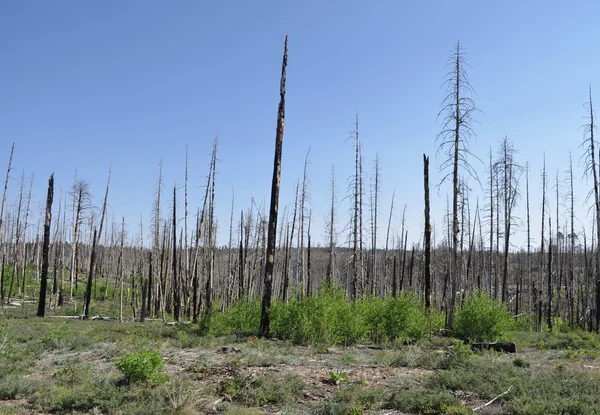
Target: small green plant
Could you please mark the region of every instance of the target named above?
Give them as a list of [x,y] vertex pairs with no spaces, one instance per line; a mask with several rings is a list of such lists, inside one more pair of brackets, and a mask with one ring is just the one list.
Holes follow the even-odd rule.
[[330,371],[329,374],[331,383],[337,385],[348,382],[348,376],[347,372],[341,371]]
[[298,397],[302,395],[304,384],[298,375],[289,374],[281,375],[270,371],[263,375],[237,375],[232,378],[228,378],[221,381],[217,389],[217,393],[227,395],[236,403],[248,406],[259,406],[273,404],[283,405],[295,402]]
[[461,409],[459,401],[447,391],[441,390],[415,389],[417,390],[408,390],[402,391],[392,394],[385,406],[390,409],[396,409],[413,413],[432,414],[440,414],[459,413],[458,410]]
[[348,385],[340,389],[330,397],[325,400],[323,411],[324,415],[362,415],[366,410],[379,409],[385,397],[385,391],[381,389],[366,388],[361,385]]
[[342,357],[341,362],[345,364],[351,364],[356,363],[356,356],[352,353],[347,353]]
[[462,367],[468,364],[473,358],[474,354],[470,347],[462,341],[455,339],[452,350],[440,363],[440,367],[444,369],[454,368],[458,367]]
[[145,346],[140,353],[129,353],[116,363],[117,368],[123,373],[128,382],[134,383],[139,382],[161,383],[168,380],[168,376],[163,373],[164,366],[159,352],[150,352]]
[[458,311],[454,322],[453,335],[458,338],[471,342],[488,341],[494,341],[499,339],[504,336],[506,331],[510,329],[513,325],[512,317],[509,312],[504,306],[493,300],[484,294],[476,294],[466,299],[461,310]]

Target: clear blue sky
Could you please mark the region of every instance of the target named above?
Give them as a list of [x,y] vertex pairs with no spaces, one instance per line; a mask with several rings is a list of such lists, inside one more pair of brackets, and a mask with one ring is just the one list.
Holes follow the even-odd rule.
[[[5,166],[13,140],[16,145],[8,202],[15,203],[21,171],[35,174],[33,213],[44,203],[47,178],[54,171],[58,194],[68,192],[74,173],[90,182],[95,204],[101,204],[109,163],[114,168],[109,203],[117,221],[124,215],[132,235],[138,232],[141,213],[147,232],[159,160],[163,158],[166,195],[175,183],[183,185],[186,142],[190,152],[190,212],[200,205],[213,137],[219,136],[217,199],[220,244],[226,243],[232,188],[235,192],[236,219],[252,198],[268,206],[284,35],[289,35],[288,91],[280,211],[293,202],[294,184],[301,177],[305,153],[311,148],[309,173],[314,240],[323,241],[331,164],[336,167],[340,232],[346,223],[348,177],[354,172],[352,143],[348,138],[356,112],[360,116],[365,172],[371,175],[376,152],[381,158],[382,183],[380,224],[386,223],[392,192],[396,189],[395,229],[399,227],[401,209],[406,203],[409,238],[417,241],[422,224],[422,153],[431,155],[432,183],[440,180],[437,168],[442,160],[435,157],[435,136],[442,128],[436,120],[445,92],[442,87],[446,62],[458,38],[468,51],[469,73],[480,111],[471,150],[484,160],[506,134],[519,150],[518,161],[531,164],[532,220],[539,223],[540,175],[544,150],[550,175],[566,171],[569,151],[579,161],[584,107],[590,82],[600,92],[600,56],[598,52],[600,3],[593,1],[510,1],[496,2],[307,0],[294,2],[240,1],[0,1],[0,166]],[[590,184],[580,180],[582,170],[576,167],[579,220],[587,224],[585,198]],[[434,222],[440,226],[449,186],[443,186],[432,200]],[[514,239],[521,245],[525,239],[520,231]],[[485,166],[477,165],[483,179]]]

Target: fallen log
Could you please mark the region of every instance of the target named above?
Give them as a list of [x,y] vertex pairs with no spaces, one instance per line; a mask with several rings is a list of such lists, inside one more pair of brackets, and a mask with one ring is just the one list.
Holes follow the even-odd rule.
[[516,347],[515,343],[511,343],[497,342],[493,343],[487,342],[479,342],[472,344],[471,348],[473,351],[486,350],[493,350],[497,352],[512,353],[516,353]]

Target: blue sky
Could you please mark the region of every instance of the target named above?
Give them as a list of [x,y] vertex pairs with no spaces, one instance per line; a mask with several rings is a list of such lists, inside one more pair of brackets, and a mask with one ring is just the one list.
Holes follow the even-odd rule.
[[[95,203],[101,204],[109,163],[113,171],[109,202],[117,222],[124,215],[132,235],[137,233],[141,214],[147,231],[159,161],[163,159],[165,191],[183,185],[186,143],[190,159],[190,212],[200,206],[213,138],[218,137],[217,212],[220,226],[219,243],[226,243],[233,187],[237,219],[253,198],[268,207],[283,40],[289,34],[287,101],[280,211],[293,202],[295,182],[301,178],[305,154],[310,150],[309,174],[314,240],[324,241],[324,217],[328,209],[330,169],[335,164],[340,215],[338,231],[346,224],[348,180],[354,169],[352,142],[347,139],[357,112],[360,118],[365,172],[371,175],[376,154],[381,158],[382,187],[380,224],[386,223],[392,192],[396,189],[396,213],[393,226],[399,228],[401,208],[406,204],[409,239],[418,241],[422,223],[422,153],[430,154],[433,185],[441,179],[434,138],[442,128],[436,118],[446,91],[442,88],[446,62],[458,39],[467,50],[469,74],[479,110],[471,150],[484,160],[506,134],[519,150],[517,160],[531,165],[532,222],[539,228],[540,174],[544,150],[549,174],[563,176],[571,150],[575,164],[578,219],[590,229],[585,198],[589,188],[577,163],[582,152],[580,145],[589,83],[600,89],[600,55],[598,51],[600,2],[518,1],[493,2],[308,0],[295,2],[241,1],[124,1],[120,2],[50,1],[0,1],[0,137],[0,160],[7,161],[12,141],[16,144],[8,202],[16,199],[21,171],[35,174],[34,214],[44,202],[47,177],[54,171],[58,194],[68,192],[75,172],[90,183]],[[433,221],[440,226],[449,186],[441,186],[432,199]],[[518,247],[524,243],[525,236],[519,229],[514,239]],[[486,167],[473,161],[484,180]]]

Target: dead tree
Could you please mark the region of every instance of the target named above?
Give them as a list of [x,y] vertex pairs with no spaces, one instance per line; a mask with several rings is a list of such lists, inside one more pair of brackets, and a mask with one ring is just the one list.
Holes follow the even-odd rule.
[[306,257],[306,252],[304,247],[305,235],[305,212],[308,196],[308,182],[307,171],[309,163],[310,147],[306,154],[304,164],[302,185],[300,197],[300,208],[298,240],[298,244],[299,254],[298,258],[297,271],[299,274],[301,296],[306,296],[307,286]]
[[264,288],[261,306],[261,321],[259,331],[259,336],[264,337],[268,336],[270,331],[270,315],[274,262],[276,242],[277,220],[281,172],[282,147],[283,143],[285,112],[285,94],[287,55],[287,36],[286,36],[283,56],[280,89],[280,99],[278,111],[273,174],[271,190],[271,196],[268,229],[267,242],[266,263],[264,277]]
[[173,199],[172,242],[172,274],[173,300],[174,304],[173,311],[173,316],[175,321],[179,321],[180,317],[180,313],[181,301],[180,296],[181,294],[179,281],[177,273],[177,242],[176,237],[177,233],[176,198],[176,184],[173,189]]
[[359,219],[361,215],[361,195],[361,182],[360,177],[361,173],[359,129],[359,118],[356,114],[354,135],[355,147],[355,173],[353,179],[353,193],[352,242],[353,246],[352,253],[352,271],[351,294],[351,299],[356,300],[358,291],[359,277],[359,268],[363,265],[359,263],[361,253],[360,249],[362,245],[362,231],[361,226],[362,220]]
[[380,191],[380,161],[379,156],[377,153],[374,163],[374,185],[371,209],[372,214],[371,219],[372,252],[371,253],[371,264],[370,271],[372,276],[371,279],[371,294],[375,295],[378,277],[377,258],[377,242],[378,220],[378,210]]
[[43,253],[42,270],[40,280],[40,291],[37,316],[40,317],[45,317],[45,308],[47,285],[49,262],[50,236],[51,222],[52,217],[51,210],[53,200],[54,188],[54,177],[51,173],[48,184],[48,188],[44,226],[43,249]]
[[463,170],[473,177],[478,177],[466,157],[471,154],[468,147],[468,140],[474,133],[472,127],[472,117],[476,109],[474,101],[468,96],[473,93],[473,89],[469,81],[466,70],[467,64],[464,51],[461,47],[460,41],[457,45],[448,62],[449,71],[444,82],[448,90],[443,102],[443,107],[439,114],[438,119],[443,113],[443,130],[437,135],[438,152],[444,152],[447,157],[440,167],[440,171],[451,170],[442,178],[442,183],[451,177],[453,189],[452,196],[452,243],[450,291],[447,314],[447,321],[448,327],[452,328],[454,311],[456,299],[456,290],[460,283],[458,255],[459,217],[458,205],[459,187],[461,176],[459,169]]
[[574,208],[574,203],[575,199],[574,192],[574,180],[572,158],[571,153],[569,153],[569,168],[568,172],[569,190],[567,197],[569,201],[570,211],[570,232],[568,236],[569,244],[569,269],[567,283],[567,289],[569,316],[569,326],[573,329],[575,325],[575,312],[574,289],[575,280],[574,276],[575,260],[575,240],[577,236],[574,229],[574,221],[575,217]]
[[529,183],[529,165],[527,162],[525,166],[526,182],[526,211],[527,219],[526,217],[527,227],[527,263],[528,299],[528,312],[531,313],[533,308],[532,307],[532,298],[533,284],[531,272],[531,236],[530,213]]
[[336,201],[335,184],[335,170],[332,165],[331,172],[331,200],[330,211],[327,234],[329,238],[329,259],[327,267],[325,280],[326,284],[331,284],[335,279],[335,246],[336,242],[335,237],[335,224],[336,216],[335,205]]
[[396,189],[394,189],[391,202],[388,222],[386,235],[384,255],[384,264],[385,262],[384,270],[384,274],[382,288],[382,293],[385,297],[388,291],[388,273],[389,263],[388,259],[389,245],[391,224],[394,210],[395,193]]
[[430,220],[430,208],[429,185],[429,158],[423,153],[424,173],[424,216],[425,220],[424,239],[424,258],[425,256],[424,266],[425,305],[426,309],[430,309],[431,305],[431,234],[432,232]]
[[78,258],[78,244],[81,224],[83,223],[83,213],[87,210],[91,208],[91,195],[89,189],[89,183],[86,181],[78,179],[76,175],[71,194],[73,199],[73,229],[72,252],[71,259],[70,282],[70,298],[72,301],[73,295],[73,290],[77,288],[78,280],[77,281]]
[[291,251],[291,247],[293,243],[298,206],[299,190],[299,183],[296,183],[295,197],[293,215],[291,223],[290,222],[291,229],[289,237],[287,241],[287,245],[285,257],[284,262],[284,269],[282,291],[281,299],[284,301],[288,301],[289,281],[289,266]]
[[214,241],[215,237],[215,221],[214,217],[215,199],[216,167],[218,142],[216,137],[213,143],[213,149],[211,159],[210,184],[210,197],[208,211],[208,258],[207,265],[208,269],[207,276],[205,298],[206,296],[206,308],[209,312],[212,308],[214,285],[214,269],[215,249],[215,245]]
[[[589,90],[589,100],[587,104],[588,108],[588,121],[584,126],[584,140],[580,147],[584,148],[584,154],[582,157],[584,160],[585,174],[589,176],[591,174],[593,182],[594,204],[596,227],[596,249],[600,250],[600,195],[598,177],[598,167],[595,150],[595,136],[596,128],[594,119],[595,115],[592,99],[592,91],[590,85]],[[600,334],[600,252],[596,252],[594,256],[596,260],[595,293],[595,310],[596,308],[595,321],[596,329]]]
[[0,247],[2,242],[2,229],[4,217],[4,211],[6,200],[7,195],[8,181],[9,181],[15,144],[12,143],[11,151],[9,159],[8,167],[6,172],[2,202],[0,208]]
[[92,240],[92,245],[90,259],[89,269],[88,273],[88,277],[85,294],[84,313],[84,318],[87,319],[89,318],[89,311],[91,299],[91,295],[93,279],[96,254],[97,236],[97,230],[95,227]]
[[546,190],[547,186],[546,175],[545,153],[544,156],[542,175],[542,208],[541,217],[542,221],[541,226],[540,267],[539,286],[538,302],[537,319],[537,327],[540,332],[542,329],[542,317],[543,313],[542,306],[542,294],[544,290],[544,268],[545,264],[544,260],[545,256],[545,216],[547,200],[546,199]]
[[162,173],[163,163],[161,158],[159,165],[159,171],[153,207],[153,213],[152,226],[153,236],[152,255],[155,262],[153,265],[154,274],[149,274],[148,279],[148,297],[147,302],[148,312],[150,312],[152,301],[154,298],[154,315],[158,317],[160,310],[160,301],[163,300],[159,297],[160,277],[155,278],[155,274],[160,270],[159,263],[161,255],[160,254],[160,239],[161,217],[161,199],[163,184],[163,177]]
[[509,263],[510,235],[514,232],[513,228],[515,223],[514,211],[519,195],[518,187],[523,167],[516,162],[514,158],[516,151],[512,142],[506,136],[501,143],[499,151],[499,158],[496,163],[496,167],[502,184],[500,196],[503,203],[504,247],[503,265],[502,288],[502,293],[501,300],[503,304],[508,300],[508,285]]

